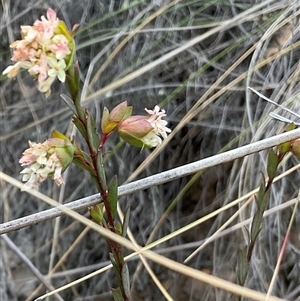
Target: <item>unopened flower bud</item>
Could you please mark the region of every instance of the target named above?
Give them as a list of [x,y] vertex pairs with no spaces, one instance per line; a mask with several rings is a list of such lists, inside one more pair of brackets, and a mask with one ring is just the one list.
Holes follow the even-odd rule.
[[291,142],[291,152],[298,158],[300,158],[300,138],[297,139]]
[[167,133],[172,131],[166,127],[167,121],[161,119],[166,116],[166,115],[164,110],[160,110],[159,106],[155,106],[154,110],[145,109],[150,116],[140,116],[140,115],[128,117],[128,118],[119,123],[117,130],[121,138],[132,145],[143,148],[152,148],[157,146],[161,144],[163,139],[167,138]]
[[[138,115],[136,116],[132,116],[126,119],[119,124],[117,130],[122,139],[128,143],[134,146],[139,147],[147,147],[145,148],[153,147],[151,143],[149,145],[149,142],[147,138],[148,134],[152,132],[153,128],[149,122],[147,121],[145,116]],[[155,133],[154,136],[156,136]]]
[[92,218],[94,222],[96,222],[98,224],[102,223],[103,219],[103,205],[101,204],[97,204],[91,207],[89,207],[89,210]]
[[115,130],[119,123],[130,116],[132,112],[132,106],[127,106],[127,101],[125,101],[117,105],[110,113],[106,107],[104,109],[102,117],[102,123],[101,125],[103,134],[108,134]]

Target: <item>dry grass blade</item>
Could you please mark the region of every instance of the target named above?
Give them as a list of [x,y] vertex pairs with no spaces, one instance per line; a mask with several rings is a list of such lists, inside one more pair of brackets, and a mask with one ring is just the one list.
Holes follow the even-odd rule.
[[[110,231],[103,228],[79,214],[69,209],[65,208],[65,206],[60,206],[60,209],[66,214],[108,238],[117,242],[125,247],[137,252],[137,254],[141,254],[151,260],[164,266],[200,281],[202,281],[211,285],[241,296],[251,298],[255,300],[264,301],[266,295],[244,287],[239,286],[230,282],[214,276],[208,275],[205,273],[191,268],[148,250],[144,251],[140,246],[137,247],[129,241]],[[48,197],[38,192],[39,191],[29,190],[30,194],[37,197],[43,201],[46,202],[52,206],[59,206],[60,204]],[[2,179],[22,189],[23,184],[17,181],[2,174]],[[283,301],[284,299],[270,296],[269,301]]]
[[295,216],[297,213],[298,206],[300,201],[300,189],[298,193],[297,201],[295,204],[292,214],[288,227],[286,235],[285,235],[281,250],[275,267],[273,276],[268,289],[267,294],[266,301],[270,300],[269,299],[269,297],[272,293],[273,292],[276,281],[276,279],[278,276],[280,265],[282,262],[283,257],[286,249],[293,222],[294,222]]
[[[110,110],[121,101],[127,100],[137,114],[157,104],[166,110],[168,125],[173,131],[158,150],[138,150],[120,142],[118,135],[111,135],[105,147],[107,180],[118,174],[120,216],[130,205],[128,240],[113,236],[89,221],[88,207],[102,200],[88,175],[71,165],[65,175],[65,189],[58,188],[48,179],[40,188],[41,194],[19,192],[22,184],[12,179],[19,179],[20,166],[18,162],[28,140],[38,142],[48,139],[51,132],[56,129],[72,138],[85,150],[81,139],[77,133],[69,131],[71,114],[59,96],[67,93],[64,86],[55,81],[50,98],[45,99],[37,93],[36,82],[32,82],[26,71],[13,81],[0,75],[1,162],[0,233],[8,233],[11,240],[45,278],[54,287],[40,300],[57,293],[65,300],[100,300],[111,301],[110,288],[116,284],[103,235],[121,241],[131,277],[132,299],[137,301],[151,299],[204,301],[217,300],[232,301],[235,294],[246,300],[297,300],[299,293],[299,218],[292,218],[300,179],[299,160],[291,154],[284,157],[272,189],[268,210],[264,213],[262,230],[249,267],[250,271],[245,286],[252,290],[235,285],[237,276],[235,265],[238,250],[243,247],[256,205],[252,200],[266,167],[266,149],[285,141],[300,137],[300,130],[283,134],[292,111],[296,122],[299,114],[300,2],[283,0],[231,1],[209,0],[109,1],[38,1],[30,0],[26,2],[3,2],[0,9],[1,71],[11,63],[9,44],[20,37],[20,25],[32,23],[51,6],[70,28],[76,23],[81,23],[75,37],[82,89],[81,96],[84,106],[93,115],[98,127],[105,106]],[[47,291],[41,280],[34,277],[18,255],[13,254],[2,238],[0,295],[3,301],[31,300]],[[195,251],[187,266],[179,263]],[[271,100],[277,105],[264,101],[261,96]],[[282,243],[286,244],[289,239],[284,255]],[[50,200],[59,200],[60,206]]]
[[218,26],[204,34],[191,40],[183,45],[163,56],[157,60],[145,66],[123,78],[101,89],[96,92],[91,94],[84,99],[83,98],[83,102],[93,99],[102,95],[110,91],[115,89],[120,86],[125,84],[141,75],[146,72],[147,72],[171,58],[180,53],[186,50],[192,46],[202,41],[216,33],[217,33],[221,30],[235,26],[238,21],[242,20],[246,21],[248,16],[256,11],[261,9],[274,1],[275,0],[269,0],[259,4],[258,4],[245,12],[242,13],[230,20],[222,22],[221,26]]
[[[89,230],[89,229],[87,226],[83,231],[76,239],[73,244],[72,244],[68,250],[59,260],[51,270],[46,277],[47,279],[51,278],[51,277],[53,274],[61,265],[68,257],[70,254],[79,243]],[[38,295],[40,290],[42,287],[40,286],[42,285],[38,286],[26,300],[27,301],[31,300]]]
[[[198,105],[202,103],[201,101],[205,99],[203,95],[199,100],[198,100],[196,104],[191,110],[189,114],[185,116],[175,129],[170,134],[167,139],[165,139],[161,146],[161,148],[154,151],[151,154],[135,171],[128,179],[127,182],[129,182],[136,178],[145,168],[147,166],[158,156],[162,149],[166,147],[171,140],[182,127],[187,123],[195,116],[199,115],[204,108],[235,85],[247,77],[248,73],[251,72],[256,71],[270,62],[276,58],[280,57],[280,56],[285,54],[300,46],[300,42],[297,42],[296,44],[286,48],[278,53],[277,53],[253,67],[253,70],[249,70],[245,72],[238,77],[220,90],[220,91],[214,94],[201,105]],[[232,71],[233,67],[232,67],[226,72]],[[252,48],[249,52],[250,53],[252,52]],[[234,68],[237,65],[233,64]],[[218,81],[216,84],[220,82]],[[210,90],[207,92],[211,92]]]
[[[47,289],[51,290],[55,290],[55,289],[51,284],[39,271],[20,249],[16,246],[6,234],[5,234],[0,237],[5,241],[5,242],[9,248],[13,250],[18,256],[30,269],[35,276],[44,284]],[[55,294],[54,297],[59,301],[63,301],[63,300],[60,295]]]
[[[223,153],[192,163],[143,179],[119,187],[119,196],[122,196],[160,184],[168,182],[194,173],[201,170],[240,158],[242,158],[246,156],[274,146],[300,137],[300,128],[292,131],[285,133],[260,141]],[[27,217],[0,225],[0,234],[6,233],[47,219],[46,215],[38,213],[30,218]],[[99,202],[99,195],[95,195],[76,201],[80,205],[69,204],[66,206],[61,207],[66,208],[70,207],[74,210],[83,208]],[[52,210],[47,213],[51,218],[59,216],[60,207],[56,210]],[[7,181],[12,179],[0,171],[0,179]],[[18,184],[17,187],[23,187]],[[17,180],[16,183],[20,183]]]

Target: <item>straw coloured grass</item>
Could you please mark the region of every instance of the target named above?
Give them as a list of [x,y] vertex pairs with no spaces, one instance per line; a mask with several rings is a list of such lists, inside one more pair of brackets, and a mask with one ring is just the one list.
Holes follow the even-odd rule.
[[134,114],[142,114],[145,107],[151,109],[157,104],[164,108],[172,132],[162,145],[154,150],[140,150],[121,141],[117,135],[112,136],[105,147],[105,167],[108,180],[116,174],[119,180],[119,216],[121,220],[128,205],[131,209],[128,234],[126,238],[115,235],[92,222],[87,207],[99,201],[99,196],[88,174],[71,165],[64,174],[66,185],[58,188],[51,180],[44,181],[38,191],[21,192],[19,158],[30,141],[41,142],[47,139],[54,129],[76,137],[77,144],[84,145],[70,122],[71,114],[59,95],[67,91],[61,83],[55,82],[50,98],[45,99],[27,73],[23,72],[12,80],[0,75],[1,150],[0,245],[0,301],[33,300],[113,300],[109,289],[118,285],[109,260],[109,252],[104,236],[123,244],[130,272],[132,300],[300,300],[300,252],[299,185],[300,181],[299,160],[290,154],[281,162],[271,192],[261,231],[255,245],[244,287],[237,285],[237,260],[239,252],[247,243],[251,220],[257,209],[255,198],[259,186],[266,176],[268,150],[278,144],[300,137],[299,129],[282,134],[288,125],[268,116],[273,112],[300,123],[296,117],[264,100],[248,88],[253,88],[263,95],[299,114],[300,110],[299,61],[299,25],[300,3],[296,1],[231,1],[227,0],[189,1],[46,1],[4,1],[0,8],[0,72],[11,64],[9,44],[20,37],[20,25],[31,24],[51,6],[71,29],[76,22],[81,24],[75,38],[82,85],[81,103],[93,113],[99,125],[104,106],[110,109],[125,99],[133,108]]

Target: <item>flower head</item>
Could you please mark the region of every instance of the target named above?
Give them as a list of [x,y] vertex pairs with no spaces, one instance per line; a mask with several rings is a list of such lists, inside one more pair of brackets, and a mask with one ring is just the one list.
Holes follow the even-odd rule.
[[172,130],[166,127],[167,121],[161,119],[166,116],[165,110],[160,110],[159,106],[155,106],[154,110],[145,109],[149,116],[145,116],[139,115],[135,116],[131,116],[125,119],[118,124],[117,130],[122,139],[131,144],[135,146],[140,147],[151,148],[156,147],[162,143],[162,140],[167,138],[167,134]]
[[69,69],[73,62],[75,49],[75,43],[71,32],[69,32],[65,23],[57,18],[55,11],[49,8],[46,15],[41,17],[41,20],[36,20],[32,26],[21,26],[21,32],[22,40],[17,40],[9,46],[14,49],[12,60],[17,63],[12,66],[8,66],[3,72],[3,74],[7,74],[8,77],[15,77],[21,68],[27,69],[31,76],[38,79],[39,84],[38,89],[47,96],[49,95],[51,90],[49,85],[57,78],[64,83],[66,75],[65,72]]
[[26,181],[25,187],[29,189],[30,188],[37,189],[39,183],[44,181],[47,178],[53,178],[58,186],[65,183],[62,177],[62,172],[69,166],[72,161],[74,153],[74,147],[70,141],[65,137],[59,136],[63,138],[63,139],[55,137],[49,139],[42,143],[29,142],[29,148],[23,152],[23,157],[19,161],[20,165],[25,166],[24,170],[20,172],[23,176],[22,181]]
[[159,136],[160,136],[164,139],[168,138],[167,137],[167,133],[170,133],[171,131],[170,129],[165,126],[169,123],[166,121],[161,119],[166,116],[164,108],[160,110],[160,108],[157,104],[154,109],[155,110],[150,110],[146,108],[145,107],[145,111],[151,116],[147,120],[152,126],[154,129],[154,133]]

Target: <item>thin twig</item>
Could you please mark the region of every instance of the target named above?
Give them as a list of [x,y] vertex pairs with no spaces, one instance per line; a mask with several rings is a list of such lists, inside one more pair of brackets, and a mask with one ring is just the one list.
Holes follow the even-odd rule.
[[[198,172],[198,171],[240,158],[275,146],[282,143],[296,139],[300,137],[300,129],[291,131],[250,144],[213,156],[160,173],[137,181],[120,186],[118,192],[119,197],[141,190],[147,189],[153,186],[162,184]],[[58,207],[44,211],[18,219],[1,224],[0,225],[0,235],[6,233],[16,230],[50,219],[63,215],[63,213],[58,205]],[[100,202],[101,200],[99,193],[64,205],[64,208],[75,210],[79,210]],[[1,172],[0,173],[0,180],[5,180],[8,176]]]

